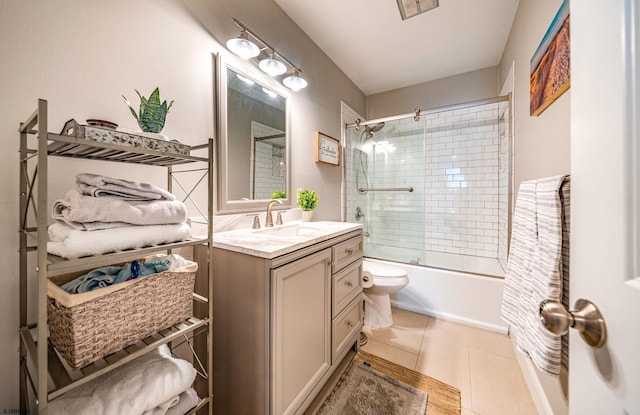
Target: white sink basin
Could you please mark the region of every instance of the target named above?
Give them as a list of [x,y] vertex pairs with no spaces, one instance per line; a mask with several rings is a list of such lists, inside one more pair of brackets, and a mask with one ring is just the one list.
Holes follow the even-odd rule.
[[261,234],[276,236],[281,237],[302,237],[306,236],[311,237],[318,236],[322,231],[322,229],[303,223],[301,224],[281,225],[270,228],[266,228],[254,231],[254,233]]

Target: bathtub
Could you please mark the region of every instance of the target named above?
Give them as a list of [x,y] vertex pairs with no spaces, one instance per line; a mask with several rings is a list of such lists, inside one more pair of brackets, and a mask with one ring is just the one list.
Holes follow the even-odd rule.
[[410,281],[406,287],[396,294],[391,296],[392,305],[407,310],[506,334],[508,329],[507,324],[500,319],[500,310],[504,282],[503,278],[497,278],[441,269],[374,259],[364,257],[365,269],[367,262],[376,262],[405,269]]

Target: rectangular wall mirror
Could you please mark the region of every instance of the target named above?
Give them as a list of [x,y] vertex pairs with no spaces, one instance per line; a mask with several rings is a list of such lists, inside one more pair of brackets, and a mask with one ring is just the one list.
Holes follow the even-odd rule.
[[283,203],[282,207],[290,207],[290,100],[288,94],[274,82],[260,81],[260,74],[251,75],[248,70],[242,70],[219,56],[217,70],[218,100],[219,117],[218,201],[217,210],[221,213],[228,213],[254,211],[264,209],[268,200],[274,198],[282,199]]

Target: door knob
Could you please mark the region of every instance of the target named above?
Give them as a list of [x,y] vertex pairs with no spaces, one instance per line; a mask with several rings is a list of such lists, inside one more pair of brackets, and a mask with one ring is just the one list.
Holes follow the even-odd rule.
[[597,348],[602,347],[606,341],[606,328],[604,320],[599,310],[594,304],[587,300],[583,299],[578,299],[575,304],[575,311],[567,311],[561,303],[548,300],[541,302],[539,308],[539,317],[546,329],[555,334],[560,335],[566,334],[571,327],[577,329],[585,342],[592,347]]

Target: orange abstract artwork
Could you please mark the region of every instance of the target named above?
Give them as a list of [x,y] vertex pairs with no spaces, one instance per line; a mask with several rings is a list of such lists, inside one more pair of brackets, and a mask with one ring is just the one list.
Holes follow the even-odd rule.
[[570,84],[570,31],[569,0],[565,0],[562,4],[531,60],[530,87],[530,116],[536,116],[543,112],[546,108],[569,88]]

